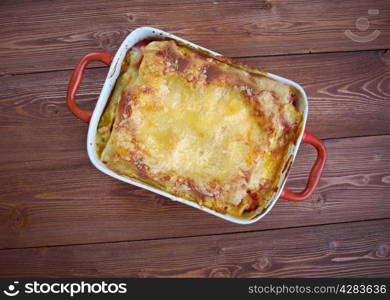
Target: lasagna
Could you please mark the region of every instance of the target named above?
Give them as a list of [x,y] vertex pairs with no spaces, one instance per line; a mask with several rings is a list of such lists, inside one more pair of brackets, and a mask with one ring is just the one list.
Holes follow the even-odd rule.
[[294,104],[299,92],[290,86],[267,77],[264,72],[222,57],[214,57],[172,40],[141,41],[128,51],[121,67],[121,72],[99,122],[96,138],[96,149],[98,157],[108,168],[119,174],[221,213],[241,218],[249,218],[266,207],[268,201],[278,189],[280,176],[288,161],[289,151],[299,136],[302,116]]

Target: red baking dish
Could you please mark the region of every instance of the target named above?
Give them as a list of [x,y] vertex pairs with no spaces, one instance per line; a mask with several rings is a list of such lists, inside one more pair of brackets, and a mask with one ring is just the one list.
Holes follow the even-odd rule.
[[[225,215],[202,206],[194,202],[175,196],[151,186],[130,179],[114,172],[109,169],[96,157],[95,144],[95,138],[98,122],[101,116],[115,84],[120,72],[120,67],[127,51],[137,43],[143,40],[163,37],[175,40],[200,50],[214,57],[222,57],[221,55],[173,35],[157,29],[148,27],[141,27],[131,32],[124,41],[115,55],[103,52],[93,52],[88,54],[83,57],[73,72],[68,88],[67,103],[70,110],[75,116],[89,124],[87,143],[88,154],[91,161],[99,170],[117,179],[136,186],[143,188],[171,199],[191,206],[229,221],[240,224],[249,224],[258,221],[268,213],[275,204],[279,197],[291,201],[302,201],[308,199],[313,193],[318,183],[326,161],[326,150],[323,142],[317,137],[305,130],[305,124],[307,119],[308,109],[308,103],[306,93],[300,85],[290,80],[267,72],[266,76],[291,85],[299,91],[300,95],[297,100],[297,107],[302,112],[303,118],[303,125],[299,137],[290,153],[291,158],[288,165],[283,172],[278,185],[278,189],[268,201],[266,209],[258,213],[249,219],[243,219]],[[75,99],[76,93],[82,81],[86,66],[93,61],[98,61],[102,62],[110,67],[108,74],[94,111],[87,111],[80,108],[77,104]],[[284,187],[292,163],[296,155],[301,142],[307,143],[313,146],[317,151],[317,158],[311,170],[306,186],[301,192],[297,193],[291,191]]]

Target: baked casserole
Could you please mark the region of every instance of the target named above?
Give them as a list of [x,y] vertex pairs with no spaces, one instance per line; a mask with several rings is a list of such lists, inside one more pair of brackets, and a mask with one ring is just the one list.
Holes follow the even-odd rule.
[[267,77],[265,73],[254,68],[220,57],[212,57],[199,50],[180,44],[173,40],[142,41],[128,51],[121,67],[121,71],[98,125],[96,137],[96,149],[98,158],[110,169],[119,174],[154,187],[221,213],[241,218],[248,218],[267,207],[267,201],[277,190],[283,169],[288,166],[290,149],[298,139],[302,123],[302,113],[293,105],[299,92],[291,86]]

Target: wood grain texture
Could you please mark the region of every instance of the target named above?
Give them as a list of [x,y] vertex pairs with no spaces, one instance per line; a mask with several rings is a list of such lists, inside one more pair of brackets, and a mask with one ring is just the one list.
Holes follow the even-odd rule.
[[87,276],[92,277],[258,277],[390,277],[390,219],[381,221],[361,222],[269,231],[159,240],[88,245],[7,250],[0,250],[0,277],[75,277]]
[[[106,0],[70,1],[24,1],[2,0],[0,4],[0,74],[12,74],[73,68],[81,56],[91,51],[99,50],[115,52],[119,45],[129,32],[140,26],[153,26],[176,34],[228,56],[235,57],[284,54],[379,49],[387,49],[390,43],[390,5],[388,0],[354,0],[338,1],[302,0],[296,1],[280,0],[174,1],[170,0],[158,1],[129,1],[125,0],[113,1],[108,5]],[[345,36],[344,31],[348,29],[361,36],[365,36],[378,29],[381,33],[378,38],[370,42],[364,43],[354,42]],[[358,31],[355,24],[358,17],[367,17],[371,25],[367,31]],[[379,9],[379,15],[368,15],[368,9]]]
[[[278,75],[284,76],[301,84],[305,89],[309,98],[309,116],[307,128],[322,138],[328,138],[385,134],[390,134],[390,51],[366,51],[362,52],[282,56],[240,59],[242,61]],[[75,118],[69,113],[64,100],[71,72],[65,71],[0,77],[1,92],[0,97],[0,107],[1,111],[0,128],[6,134],[19,137],[19,139],[14,138],[11,147],[24,150],[24,145],[28,144],[33,149],[47,149],[48,145],[60,145],[62,150],[80,149],[87,126]],[[80,106],[86,109],[93,108],[108,70],[107,68],[88,69],[77,97]],[[57,132],[60,128],[62,133]]]
[[[133,240],[137,240],[271,229],[383,218],[389,218],[390,212],[390,135],[376,137],[354,138],[327,141],[329,159],[317,190],[310,200],[300,203],[294,203],[280,200],[267,217],[252,225],[245,226],[233,224],[179,203],[174,202],[152,193],[118,181],[103,174],[93,168],[83,151],[63,151],[59,148],[55,156],[44,158],[21,161],[4,161],[1,165],[0,180],[2,188],[0,199],[0,248],[11,248]],[[303,187],[310,167],[314,159],[314,150],[303,144],[288,181],[288,187],[295,190]],[[14,154],[15,160],[20,155]]]
[[[5,142],[0,148],[0,182],[1,186],[0,205],[0,248],[7,248],[149,239],[268,229],[346,221],[389,217],[389,160],[390,136],[358,138],[327,141],[329,160],[318,190],[309,201],[302,203],[291,203],[280,201],[270,215],[260,222],[252,226],[240,226],[231,224],[188,207],[117,181],[102,174],[91,165],[86,154],[85,145],[87,126],[70,114],[64,102],[65,89],[71,73],[67,71],[0,77],[2,89],[0,96],[0,134]],[[388,52],[366,52],[285,56],[266,58],[249,58],[244,61],[298,81],[306,88],[311,99],[308,129],[322,137],[338,137],[358,135],[389,134],[390,124],[389,77]],[[84,108],[93,107],[107,68],[89,69],[79,94],[80,103]],[[314,159],[314,151],[304,145],[291,174],[288,186],[294,188],[303,187],[310,167]],[[337,64],[337,74],[333,68]]]
[[[390,2],[386,0],[330,0],[263,0],[189,1],[121,0],[108,2],[103,0],[70,1],[32,0],[21,1],[3,0],[0,4],[0,151],[0,277],[80,277],[127,276],[146,277],[390,277],[390,50]],[[175,202],[115,180],[97,171],[88,160],[85,148],[87,125],[75,118],[67,109],[64,98],[71,70],[86,52],[98,50],[114,53],[127,34],[139,26],[152,26],[166,30],[228,56],[298,82],[305,88],[310,100],[308,130],[326,140],[329,159],[315,195],[305,202],[295,203],[280,200],[268,216],[251,226],[235,225]],[[108,69],[91,63],[77,97],[82,108],[93,109]],[[315,157],[314,150],[307,145],[302,145],[287,184],[294,191],[303,187]],[[346,28],[363,37],[378,29],[380,36],[368,43],[353,42],[344,35]],[[371,24],[367,31],[358,31],[355,24],[359,17],[367,17]],[[379,15],[368,15],[368,9],[378,9]]]

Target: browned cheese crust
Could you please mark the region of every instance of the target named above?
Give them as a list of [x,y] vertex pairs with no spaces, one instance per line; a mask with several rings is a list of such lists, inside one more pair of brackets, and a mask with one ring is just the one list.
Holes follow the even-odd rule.
[[302,115],[294,105],[295,98],[302,96],[290,86],[267,77],[265,73],[225,59],[210,57],[200,52],[177,43],[171,40],[151,42],[144,47],[135,47],[128,52],[122,67],[122,71],[99,123],[96,144],[98,156],[107,167],[115,172],[182,198],[196,202],[215,211],[241,218],[249,218],[266,207],[267,201],[275,192],[283,168],[288,159],[288,152],[299,135]]

